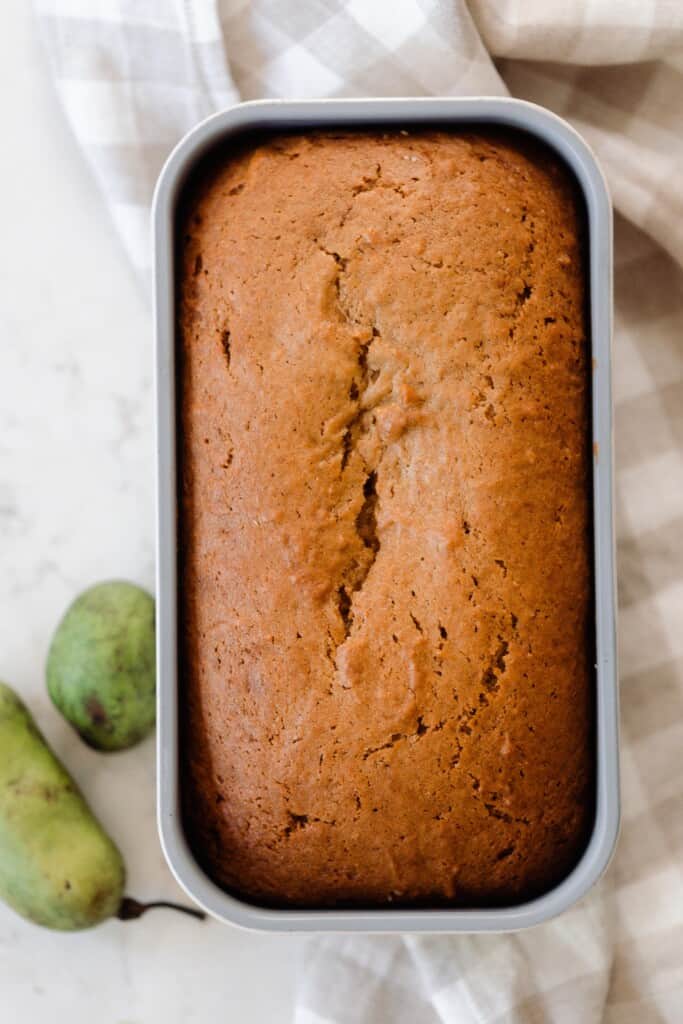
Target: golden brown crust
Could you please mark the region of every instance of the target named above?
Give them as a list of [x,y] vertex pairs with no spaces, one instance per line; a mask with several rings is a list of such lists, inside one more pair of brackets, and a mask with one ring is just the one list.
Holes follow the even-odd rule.
[[295,905],[509,902],[543,889],[564,875],[581,850],[590,819],[592,670],[587,443],[587,357],[579,208],[568,174],[548,155],[508,137],[432,132],[332,133],[274,138],[221,165],[193,194],[186,218],[181,273],[181,602],[186,820],[197,854],[220,884],[258,901]]

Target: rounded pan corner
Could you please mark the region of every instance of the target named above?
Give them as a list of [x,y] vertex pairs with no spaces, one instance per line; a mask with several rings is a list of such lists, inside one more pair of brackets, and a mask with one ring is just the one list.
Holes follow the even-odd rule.
[[160,808],[158,815],[158,829],[161,846],[167,863],[176,881],[190,898],[210,916],[238,925],[248,925],[242,920],[241,903],[215,885],[197,863],[189,847],[180,822],[171,814]]
[[[311,100],[300,101],[256,100],[230,107],[202,121],[178,143],[163,166],[154,194],[153,213],[157,420],[157,520],[158,808],[158,824],[162,848],[173,875],[191,898],[217,919],[245,928],[271,931],[406,932],[458,933],[519,931],[551,919],[582,899],[607,868],[617,841],[619,824],[618,706],[614,554],[611,365],[612,303],[612,205],[605,177],[590,147],[567,121],[534,103],[506,97],[425,98],[409,99]],[[580,859],[568,876],[550,891],[524,904],[499,909],[285,910],[254,906],[220,889],[197,863],[186,839],[179,814],[176,591],[175,438],[173,245],[175,206],[188,172],[213,145],[237,132],[252,129],[298,130],[317,127],[393,124],[496,124],[529,132],[556,151],[573,172],[584,196],[589,226],[589,270],[591,339],[594,359],[592,410],[594,443],[610,458],[595,458],[593,470],[595,587],[597,668],[596,812],[593,833]]]

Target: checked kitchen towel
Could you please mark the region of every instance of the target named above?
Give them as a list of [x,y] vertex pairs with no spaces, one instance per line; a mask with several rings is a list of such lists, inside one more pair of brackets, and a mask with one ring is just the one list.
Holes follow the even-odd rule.
[[458,1022],[658,1024],[683,1020],[683,550],[683,187],[683,4],[668,0],[355,0],[36,0],[38,18],[65,114],[99,183],[131,260],[145,281],[149,267],[148,217],[155,178],[171,146],[199,119],[240,99],[270,97],[511,94],[547,105],[573,123],[593,146],[607,173],[616,206],[616,328],[615,365],[617,492],[623,752],[623,829],[615,861],[597,890],[579,906],[549,924],[516,936],[313,938],[309,944],[298,991],[296,1024],[429,1024]]

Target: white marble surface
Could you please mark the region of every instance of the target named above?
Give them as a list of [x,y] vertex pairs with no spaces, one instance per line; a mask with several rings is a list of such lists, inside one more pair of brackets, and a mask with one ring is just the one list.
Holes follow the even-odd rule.
[[[0,49],[0,101],[3,138],[0,165],[2,244],[0,248],[0,637],[0,677],[16,687],[29,703],[50,742],[75,775],[127,859],[130,892],[143,899],[181,896],[163,861],[155,828],[153,740],[130,752],[106,756],[87,750],[51,706],[44,687],[44,660],[52,630],[72,596],[89,583],[116,575],[153,586],[153,472],[150,313],[107,219],[103,205],[64,124],[47,78],[27,3],[4,4]],[[110,922],[89,932],[67,935],[45,931],[24,922],[0,904],[0,1021],[4,1024],[186,1024],[211,1021],[278,1022],[290,1019],[294,976],[303,939],[292,936],[263,936],[159,911],[135,923]]]

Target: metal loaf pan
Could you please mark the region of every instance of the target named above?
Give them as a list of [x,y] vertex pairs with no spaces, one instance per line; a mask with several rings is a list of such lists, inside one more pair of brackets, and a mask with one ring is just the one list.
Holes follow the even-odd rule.
[[[617,837],[619,821],[617,668],[616,664],[611,370],[612,294],[612,210],[605,180],[588,146],[567,123],[541,107],[511,98],[367,99],[369,100],[263,101],[244,103],[212,116],[192,130],[175,148],[159,177],[154,200],[158,536],[157,569],[158,755],[158,820],[162,845],[172,872],[191,897],[217,919],[242,926],[277,931],[450,932],[499,932],[516,930],[548,920],[576,902],[590,889],[608,865]],[[174,225],[177,201],[189,172],[212,147],[249,130],[303,130],[317,128],[388,126],[416,128],[433,124],[458,128],[476,125],[508,126],[534,135],[556,151],[573,172],[584,195],[587,212],[591,339],[593,360],[592,405],[595,599],[597,656],[595,824],[587,848],[572,872],[551,891],[527,903],[499,908],[316,910],[269,909],[244,902],[220,889],[197,864],[185,837],[180,811],[180,773],[177,641],[176,487]]]

